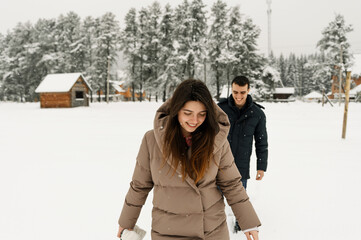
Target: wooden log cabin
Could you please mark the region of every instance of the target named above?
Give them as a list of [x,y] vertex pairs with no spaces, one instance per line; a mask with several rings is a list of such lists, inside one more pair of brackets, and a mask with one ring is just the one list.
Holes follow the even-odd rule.
[[89,84],[86,80],[81,73],[63,73],[59,74],[50,74],[46,76],[37,88],[35,92],[40,94],[40,104],[41,108],[66,108],[82,106],[89,106],[89,97],[92,90]]

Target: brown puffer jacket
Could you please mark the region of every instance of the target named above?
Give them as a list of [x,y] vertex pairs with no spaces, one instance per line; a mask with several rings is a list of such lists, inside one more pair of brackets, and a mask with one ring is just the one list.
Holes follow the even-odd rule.
[[152,231],[151,232],[152,240],[169,240],[173,239],[184,240],[194,240],[198,239],[213,240],[228,240],[229,236],[226,220],[224,200],[221,193],[216,187],[219,186],[238,220],[241,229],[247,229],[262,225],[257,216],[240,181],[241,177],[234,161],[227,139],[229,128],[229,122],[225,113],[216,105],[220,130],[216,136],[214,150],[214,161],[210,161],[210,166],[205,176],[197,184],[188,176],[183,182],[180,165],[174,175],[170,158],[165,165],[162,159],[162,150],[164,139],[164,130],[168,116],[168,101],[158,109],[154,122],[154,129],[147,132],[142,141],[133,176],[118,223],[124,228],[133,228],[136,223],[149,192],[153,189]]

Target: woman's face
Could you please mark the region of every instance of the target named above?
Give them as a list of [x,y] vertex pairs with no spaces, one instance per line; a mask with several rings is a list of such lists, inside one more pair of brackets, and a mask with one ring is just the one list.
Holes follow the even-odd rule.
[[178,120],[182,128],[182,132],[184,136],[189,136],[193,132],[203,123],[206,118],[206,114],[207,114],[204,104],[198,101],[188,101],[181,109],[178,113]]

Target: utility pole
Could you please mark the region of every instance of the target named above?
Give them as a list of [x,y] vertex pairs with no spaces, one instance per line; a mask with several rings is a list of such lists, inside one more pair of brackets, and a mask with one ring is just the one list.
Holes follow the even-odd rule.
[[351,77],[351,73],[349,70],[347,73],[346,83],[345,96],[345,105],[344,112],[343,125],[342,134],[342,138],[345,139],[346,135],[347,118],[348,112],[349,97],[350,85]]
[[268,10],[267,8],[268,22],[268,57],[270,57],[272,51],[271,48],[271,11],[272,13],[271,6],[271,2],[272,2],[271,0],[267,0]]

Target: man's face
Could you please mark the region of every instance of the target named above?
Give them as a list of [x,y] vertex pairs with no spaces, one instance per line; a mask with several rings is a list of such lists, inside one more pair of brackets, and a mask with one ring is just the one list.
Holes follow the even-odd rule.
[[247,84],[244,86],[240,86],[234,83],[232,85],[232,95],[235,102],[235,105],[240,108],[246,103],[247,96],[250,90],[248,87],[248,84]]

